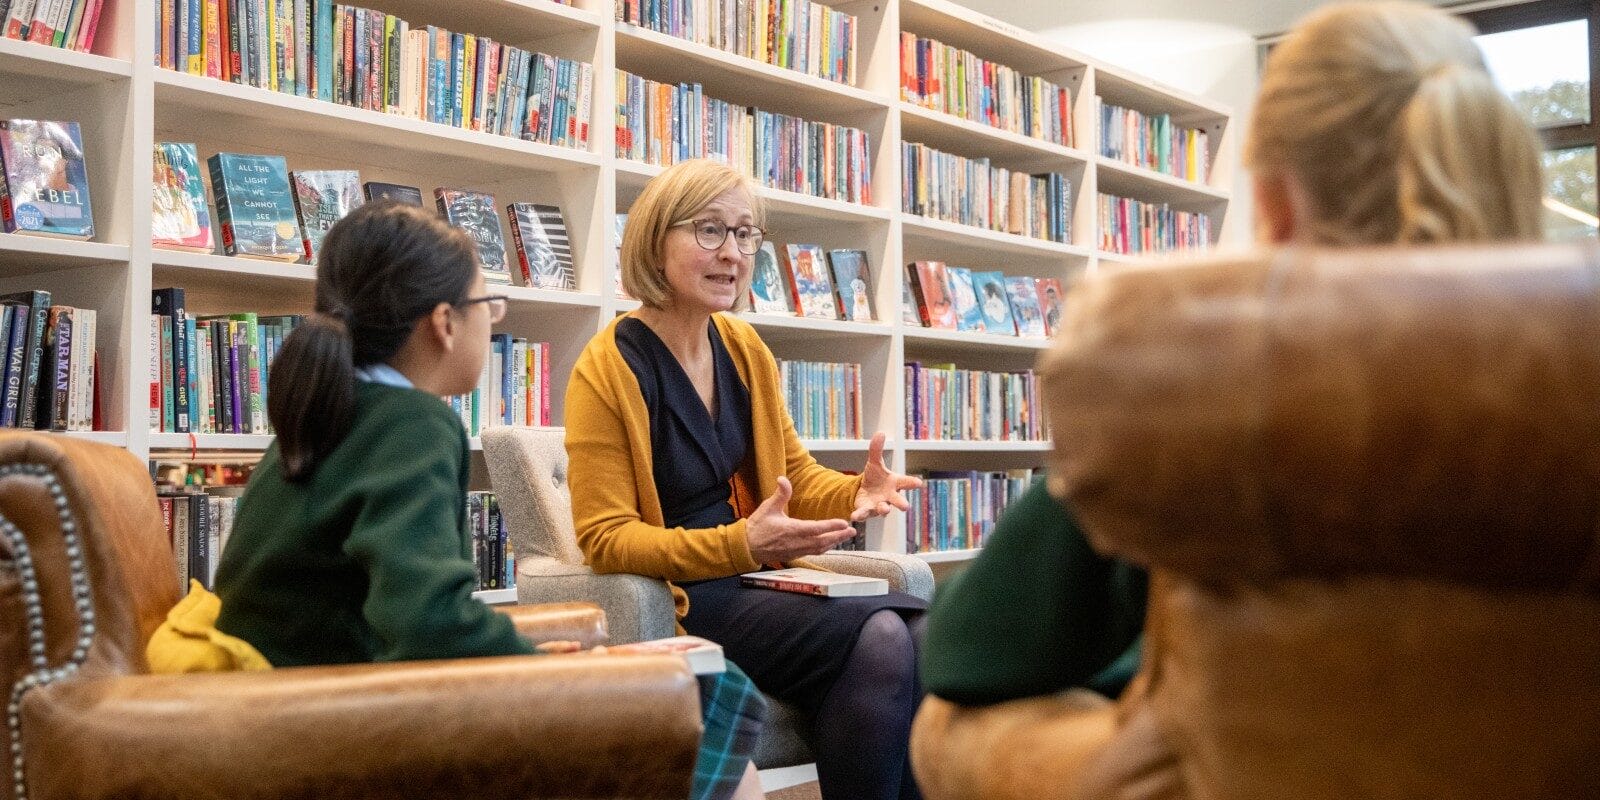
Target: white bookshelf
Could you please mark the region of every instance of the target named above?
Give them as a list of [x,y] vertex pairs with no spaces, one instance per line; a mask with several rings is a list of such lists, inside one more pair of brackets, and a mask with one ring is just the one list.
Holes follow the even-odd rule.
[[[746,315],[780,359],[862,363],[864,433],[887,432],[886,457],[893,469],[1005,469],[1044,464],[1048,442],[906,441],[902,364],[909,359],[986,369],[1029,369],[1048,345],[1044,340],[923,329],[900,323],[904,264],[922,259],[1069,282],[1083,272],[1143,259],[1099,253],[1095,199],[1101,190],[1214,214],[1219,233],[1232,175],[1228,108],[1155,83],[946,0],[855,0],[830,4],[859,18],[856,85],[844,85],[614,21],[611,2],[579,0],[572,7],[544,0],[364,0],[363,6],[596,65],[588,150],[533,143],[167,71],[153,66],[156,3],[107,0],[95,53],[80,53],[0,39],[0,115],[76,120],[83,126],[97,230],[95,241],[79,242],[0,234],[0,290],[49,289],[65,303],[98,308],[102,431],[70,434],[126,447],[141,458],[157,452],[259,453],[271,436],[153,433],[147,430],[148,319],[151,288],[182,286],[193,312],[305,313],[311,308],[315,271],[312,266],[158,250],[149,245],[151,148],[156,141],[195,142],[203,159],[218,151],[283,154],[291,169],[354,168],[367,180],[491,191],[499,203],[536,202],[562,206],[573,244],[579,287],[571,292],[509,287],[508,315],[496,330],[552,343],[552,422],[563,424],[565,380],[587,340],[613,318],[638,306],[614,296],[612,226],[659,168],[615,157],[614,69],[662,82],[701,82],[709,96],[785,114],[860,128],[870,135],[873,169],[870,205],[762,188],[774,241],[866,250],[876,323],[832,322],[771,315]],[[900,145],[915,142],[1017,171],[1065,173],[1074,183],[1071,239],[1055,243],[902,213]],[[1065,86],[1071,91],[1072,146],[1050,143],[913,105],[900,98],[900,31],[926,36]],[[1209,182],[1201,185],[1099,156],[1097,97],[1208,129],[1214,158]],[[836,468],[861,469],[868,440],[807,440],[819,460]],[[903,552],[903,519],[897,515],[869,528],[869,547]],[[963,561],[976,551],[921,554],[929,562]],[[474,484],[486,488],[480,456]]]

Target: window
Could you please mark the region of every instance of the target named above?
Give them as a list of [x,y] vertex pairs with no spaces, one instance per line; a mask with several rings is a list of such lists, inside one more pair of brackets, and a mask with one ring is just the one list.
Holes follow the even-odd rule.
[[1600,32],[1600,0],[1539,0],[1464,14],[1482,33],[1476,40],[1497,83],[1539,129],[1547,148],[1544,158],[1547,187],[1545,217],[1551,237],[1565,240],[1597,234],[1596,148],[1600,141],[1600,129],[1591,116],[1600,82],[1595,80],[1600,51],[1595,35]]

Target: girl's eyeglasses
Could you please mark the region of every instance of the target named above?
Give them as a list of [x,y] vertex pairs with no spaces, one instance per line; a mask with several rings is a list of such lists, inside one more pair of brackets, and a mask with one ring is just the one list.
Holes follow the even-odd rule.
[[471,298],[461,301],[457,306],[463,308],[467,306],[479,303],[486,303],[490,313],[490,324],[502,322],[507,312],[507,295],[488,295],[483,297]]
[[714,251],[721,247],[731,231],[738,251],[746,255],[754,255],[759,251],[764,240],[765,232],[762,228],[752,225],[742,225],[731,228],[721,220],[713,219],[696,219],[677,222],[668,227],[691,225],[696,241],[703,249]]

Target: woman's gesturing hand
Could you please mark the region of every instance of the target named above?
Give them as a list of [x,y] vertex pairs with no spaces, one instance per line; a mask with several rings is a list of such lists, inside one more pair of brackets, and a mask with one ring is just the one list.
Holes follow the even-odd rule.
[[923,484],[922,479],[892,472],[888,469],[883,460],[885,434],[879,431],[871,440],[866,464],[862,473],[863,479],[856,498],[856,505],[851,517],[852,522],[888,514],[891,508],[906,511],[910,504],[901,493],[903,489],[920,488]]
[[799,557],[821,554],[854,536],[857,532],[847,521],[840,519],[812,521],[796,519],[787,515],[786,506],[792,495],[792,486],[787,477],[778,477],[776,490],[747,520],[747,542],[753,559],[764,564],[784,563]]

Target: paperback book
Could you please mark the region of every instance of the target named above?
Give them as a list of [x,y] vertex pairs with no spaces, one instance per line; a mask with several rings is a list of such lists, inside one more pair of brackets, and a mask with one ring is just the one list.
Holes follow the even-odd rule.
[[979,332],[986,331],[984,321],[975,290],[971,271],[967,268],[950,266],[946,271],[958,330]]
[[885,579],[856,576],[799,567],[747,573],[740,576],[741,586],[761,588],[827,597],[880,596],[888,593],[888,584]]
[[972,272],[971,277],[979,309],[982,315],[984,330],[992,334],[1012,336],[1018,335],[1006,289],[1004,275],[996,270],[989,272]]
[[94,234],[89,185],[79,125],[74,122],[26,120],[0,120],[0,161],[4,168],[4,180],[0,182],[0,228],[7,232],[76,239],[90,239]]
[[827,319],[838,319],[838,314],[832,286],[823,251],[819,246],[804,244],[788,244],[784,250],[787,270],[791,279],[791,294],[795,309],[800,316]]
[[956,310],[951,296],[946,264],[938,261],[918,261],[908,266],[908,276],[920,321],[923,326],[936,329],[955,330],[957,326]]
[[351,170],[313,170],[292,172],[294,199],[302,230],[303,253],[307,263],[314,263],[324,237],[334,224],[363,203],[358,172]]
[[204,183],[195,145],[191,143],[157,143],[154,147],[154,158],[152,192],[152,244],[159,248],[207,253],[213,252],[215,243],[205,196]]
[[434,194],[439,211],[449,224],[466,232],[475,243],[486,282],[493,284],[508,285],[512,283],[505,252],[503,231],[501,227],[495,199],[487,193],[442,188],[435,188]]
[[365,197],[368,202],[385,199],[421,207],[425,205],[421,191],[416,187],[390,183],[368,181],[362,185]]
[[758,313],[793,314],[794,310],[788,290],[789,281],[777,257],[775,246],[772,242],[764,242],[754,256],[750,289],[752,310]]
[[560,208],[556,206],[526,203],[512,203],[507,209],[519,264],[522,285],[538,288],[575,290],[575,274],[569,237]]
[[285,160],[280,156],[219,153],[207,160],[221,228],[224,251],[227,255],[294,262],[299,260],[304,248]]
[[832,274],[839,316],[842,320],[870,322],[874,319],[867,280],[868,276],[867,254],[862,250],[841,249],[828,251],[828,259]]
[[1012,276],[1005,279],[1007,294],[1010,301],[1016,328],[1019,336],[1035,338],[1045,338],[1046,334],[1044,320],[1037,293],[1035,279],[1028,277]]
[[1058,280],[1054,278],[1038,278],[1036,282],[1037,293],[1043,319],[1045,330],[1047,336],[1054,336],[1060,329],[1063,300],[1062,295],[1062,289]]
[[596,647],[591,652],[597,655],[675,655],[683,657],[694,674],[699,675],[718,674],[727,671],[723,649],[719,644],[697,636],[683,635],[635,643]]

